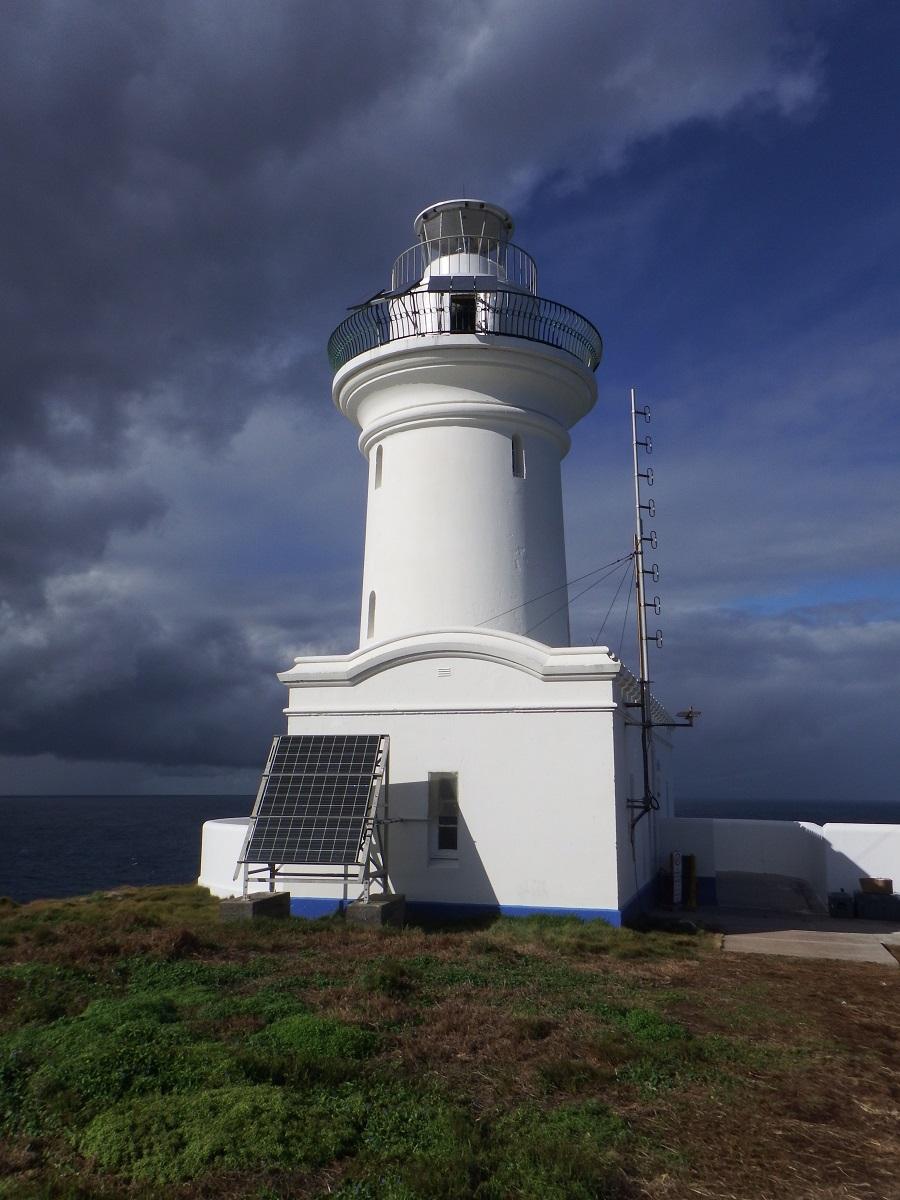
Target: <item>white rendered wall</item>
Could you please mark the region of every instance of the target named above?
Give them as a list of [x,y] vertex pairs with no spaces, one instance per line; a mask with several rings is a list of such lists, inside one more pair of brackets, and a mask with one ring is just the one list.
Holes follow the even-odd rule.
[[[552,649],[521,637],[472,629],[438,631],[361,649],[350,655],[304,659],[279,677],[289,686],[288,733],[385,733],[391,736],[389,791],[390,818],[389,851],[392,888],[414,901],[573,910],[617,910],[619,906],[616,848],[613,717],[617,710],[613,687],[620,669],[603,647]],[[429,846],[428,775],[439,771],[457,774],[461,841],[457,861],[434,857]]]
[[651,885],[659,869],[660,856],[658,830],[659,822],[672,811],[668,784],[672,746],[664,731],[655,730],[650,745],[649,761],[651,790],[660,803],[660,808],[640,817],[632,829],[631,822],[635,812],[628,805],[628,800],[643,796],[643,759],[639,718],[634,709],[619,707],[616,719],[616,800],[619,894],[619,907],[623,909],[635,895]]
[[[900,826],[853,824],[828,824],[822,827],[806,823],[770,821],[760,822],[707,818],[657,819],[659,866],[665,866],[673,849],[696,855],[698,875],[713,878],[718,871],[774,874],[807,881],[823,900],[830,891],[856,892],[861,877],[890,878],[900,891]],[[470,902],[463,892],[473,873],[480,877],[475,837],[464,831],[462,866],[433,864],[428,851],[427,825],[406,830],[395,846],[397,854],[407,854],[412,864],[408,884],[430,896]],[[201,870],[198,882],[217,896],[241,895],[242,882],[232,879],[249,820],[244,816],[205,822],[203,829]],[[620,875],[618,904],[611,902],[608,888],[600,887],[589,894],[590,903],[571,902],[574,908],[622,908],[645,881],[633,879],[625,842],[620,841],[618,866],[599,855],[595,874]],[[554,877],[543,872],[517,883],[508,894],[516,898],[497,903],[557,907]],[[332,896],[347,903],[359,896],[358,884],[294,883],[288,889],[296,896]],[[422,794],[396,795],[397,815],[415,815],[424,802]],[[461,789],[461,801],[466,800],[471,811],[479,774],[468,772],[467,797]],[[564,821],[566,809],[553,803],[551,811]],[[602,793],[594,788],[590,794],[602,805]],[[551,889],[550,902],[534,899]],[[527,805],[523,816],[534,811],[534,805]],[[399,738],[407,731],[397,725]],[[475,817],[476,833],[482,823]],[[401,798],[407,811],[401,814]],[[489,832],[485,846],[493,842]]]
[[826,862],[828,891],[858,891],[860,877],[889,878],[894,881],[894,891],[900,891],[900,826],[879,824],[828,823],[822,828],[830,848]]
[[[570,911],[614,917],[623,904],[617,861],[615,722],[622,720],[617,698],[621,668],[604,647],[554,648],[510,634],[471,629],[443,630],[369,646],[347,655],[303,658],[279,677],[289,687],[288,733],[388,734],[390,738],[388,850],[392,889],[418,902]],[[207,822],[200,882],[220,895],[240,892],[232,877],[246,822]],[[460,818],[457,859],[437,856],[429,810],[428,773],[456,773]],[[316,881],[292,881],[286,885],[294,897],[354,900],[359,886]]]
[[821,827],[811,823],[770,820],[753,820],[718,818],[672,818],[660,821],[660,850],[663,866],[672,850],[696,855],[698,876],[709,877],[721,872],[737,872],[778,875],[807,881],[821,898],[826,892],[825,860],[827,844]]
[[243,886],[241,877],[234,879],[235,870],[250,822],[249,813],[244,816],[217,819],[204,822],[202,830],[201,863],[198,885],[207,888],[214,896],[223,897],[241,895]]
[[[348,655],[301,659],[280,677],[289,686],[288,733],[388,734],[390,738],[388,849],[392,888],[414,902],[578,911],[584,915],[615,915],[652,881],[657,868],[656,813],[638,823],[632,855],[626,802],[640,782],[640,729],[626,725],[620,666],[603,647],[553,648],[510,634],[463,629],[438,631],[363,648]],[[428,774],[447,772],[457,775],[460,818],[457,859],[436,856],[429,804]],[[231,879],[244,830],[242,821],[223,831],[215,821],[205,829],[202,882],[220,895],[241,890]],[[355,900],[359,886],[316,881],[292,881],[287,885],[293,896]],[[657,734],[653,754],[654,790],[664,795],[667,742]]]
[[[389,865],[392,890],[419,902],[590,910],[618,908],[614,813],[607,781],[612,779],[611,717],[590,713],[425,713],[288,717],[289,733],[388,733],[391,738],[389,809],[393,823],[389,825]],[[457,772],[460,819],[458,859],[433,858],[429,845],[428,772]],[[307,894],[324,894],[321,888]]]
[[525,478],[513,477],[511,428],[494,429],[476,425],[414,427],[381,439],[381,485],[375,486],[377,446],[371,446],[361,642],[368,640],[368,596],[376,594],[373,641],[420,629],[483,624],[530,636],[553,645],[569,644],[563,521],[558,444],[538,434],[519,433],[525,464]]
[[740,872],[781,875],[807,881],[822,899],[831,891],[857,891],[861,877],[891,878],[900,891],[900,826],[831,823],[821,826],[806,822],[770,821],[718,818],[671,818],[660,821],[659,865],[664,866],[669,854],[675,850],[696,855],[698,876],[711,877],[720,872]]
[[744,872],[790,876],[807,880],[821,897],[825,892],[824,858],[826,846],[820,826],[810,823],[794,822],[730,820],[716,825],[715,836],[716,870],[720,872]]
[[[360,449],[371,462],[360,644],[448,626],[479,625],[530,635],[552,646],[569,644],[560,463],[569,446],[568,428],[590,410],[597,396],[593,374],[566,352],[521,338],[428,335],[398,341],[354,357],[334,378],[334,403],[361,428]],[[524,479],[513,476],[512,439],[519,439],[524,455]],[[381,454],[380,486],[376,486],[378,450]]]
[[669,856],[674,852],[693,855],[696,861],[697,876],[713,877],[717,869],[715,835],[715,820],[707,818],[662,818],[658,823],[658,842],[659,864],[661,868],[667,868],[669,864]]

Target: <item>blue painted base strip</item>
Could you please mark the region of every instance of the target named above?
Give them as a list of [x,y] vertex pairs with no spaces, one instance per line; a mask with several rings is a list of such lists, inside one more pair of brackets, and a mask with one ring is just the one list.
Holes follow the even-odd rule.
[[413,901],[407,899],[406,907],[408,914],[427,919],[452,920],[462,920],[493,916],[526,917],[537,915],[558,916],[572,916],[582,920],[602,920],[617,927],[621,922],[621,915],[618,909],[592,909],[561,907],[490,904],[476,904],[452,902]]
[[[407,901],[406,908],[408,915],[419,918],[444,921],[469,920],[500,915],[514,917],[525,917],[537,915],[562,916],[574,916],[583,921],[600,920],[614,926],[622,925],[622,913],[617,909],[587,909],[577,908],[420,901]],[[290,910],[292,916],[310,919],[333,915],[343,910],[343,902],[330,898],[308,897],[291,897]]]
[[[619,909],[557,907],[422,901],[406,900],[407,915],[425,920],[448,921],[462,921],[501,915],[511,917],[527,917],[536,915],[559,916],[572,916],[584,921],[601,920],[614,927],[619,927],[636,918],[641,912],[655,903],[658,883],[654,877]],[[324,897],[292,897],[290,907],[291,916],[313,919],[337,914],[346,907],[341,900]],[[697,899],[699,906],[716,905],[716,877],[701,877],[697,878]]]
[[331,916],[342,911],[344,906],[341,900],[330,898],[304,897],[292,897],[290,903],[290,916],[312,919],[327,916]]
[[500,915],[512,917],[525,917],[535,915],[564,916],[572,916],[584,921],[600,920],[617,927],[622,924],[622,912],[618,909],[600,909],[517,906],[500,906]]

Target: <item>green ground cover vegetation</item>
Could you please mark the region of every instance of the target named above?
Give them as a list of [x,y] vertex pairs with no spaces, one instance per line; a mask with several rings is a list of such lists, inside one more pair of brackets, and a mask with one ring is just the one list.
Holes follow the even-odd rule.
[[[869,1140],[876,1130],[882,1154],[889,1141],[886,1118],[898,1080],[887,1033],[897,984],[882,970],[724,956],[714,935],[626,931],[564,918],[503,919],[473,927],[363,931],[339,919],[221,924],[216,902],[198,888],[137,889],[21,907],[0,901],[0,1197],[10,1200],[139,1200],[146,1197],[340,1198],[344,1200],[548,1200],[696,1195],[765,1197],[775,1160],[810,1162],[791,1196],[855,1196],[853,1190],[820,1190],[838,1130],[846,1188],[874,1179],[847,1122],[847,1097],[857,1089]],[[833,1080],[843,1069],[843,1121],[835,1104]],[[856,1067],[862,1054],[870,1069],[867,1078]]]

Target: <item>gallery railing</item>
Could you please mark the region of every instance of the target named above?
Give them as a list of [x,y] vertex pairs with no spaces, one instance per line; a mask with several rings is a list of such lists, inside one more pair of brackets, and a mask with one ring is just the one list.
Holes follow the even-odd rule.
[[413,291],[399,296],[374,301],[355,310],[337,327],[329,339],[328,352],[332,368],[336,371],[359,354],[401,339],[438,334],[477,334],[521,338],[556,347],[569,353],[590,369],[595,370],[602,356],[602,338],[594,326],[580,314],[556,302],[516,292],[497,291],[475,293]]
[[514,290],[523,290],[535,295],[537,290],[537,269],[534,261],[528,253],[514,244],[485,236],[458,234],[420,242],[404,251],[395,261],[392,269],[391,288],[394,292],[406,290],[421,282],[427,270],[436,276],[477,275],[490,276]]

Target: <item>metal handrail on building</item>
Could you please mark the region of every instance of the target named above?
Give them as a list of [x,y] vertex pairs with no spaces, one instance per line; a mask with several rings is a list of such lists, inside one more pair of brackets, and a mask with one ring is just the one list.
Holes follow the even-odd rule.
[[533,295],[537,293],[537,269],[534,260],[521,248],[508,242],[487,236],[458,234],[419,242],[401,253],[393,264],[391,279],[391,291],[402,291],[414,286],[421,281],[428,270],[444,275],[482,275],[494,277],[514,290],[524,290]]
[[470,294],[413,291],[396,297],[374,301],[355,310],[332,333],[328,345],[329,360],[335,372],[357,355],[400,339],[438,334],[475,334],[522,338],[553,346],[568,352],[591,370],[596,370],[602,355],[602,338],[596,328],[580,314],[556,302],[516,292],[499,291]]

